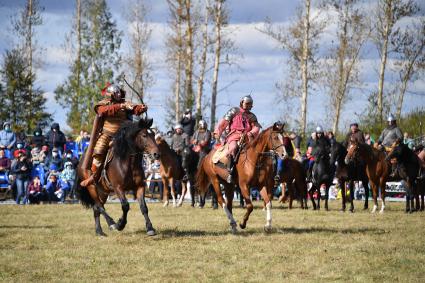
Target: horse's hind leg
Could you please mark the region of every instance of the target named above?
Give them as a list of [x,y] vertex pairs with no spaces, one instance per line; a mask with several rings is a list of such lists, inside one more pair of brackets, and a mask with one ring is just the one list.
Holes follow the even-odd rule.
[[369,191],[369,184],[368,179],[364,179],[363,181],[362,179],[362,184],[364,188],[365,193],[365,197],[364,208],[362,209],[367,210],[368,208]]
[[[249,195],[249,190],[247,186],[247,184],[240,184],[241,194],[243,197],[245,201],[246,205],[246,213],[244,214],[242,223],[239,225],[241,229],[245,229],[246,228],[246,224],[252,211],[253,211],[253,205]],[[268,193],[264,194],[267,195],[267,194]]]
[[155,229],[153,227],[150,219],[148,213],[148,208],[145,201],[145,189],[142,185],[142,187],[139,187],[137,191],[137,198],[139,202],[140,209],[145,219],[145,222],[147,234],[148,236],[152,236],[156,235]]
[[342,206],[341,211],[345,212],[346,208],[346,194],[345,185],[345,181],[339,181],[339,186],[341,190],[342,204]]
[[316,204],[314,200],[314,193],[315,187],[313,184],[312,186],[308,192],[311,201],[313,206],[313,210],[316,210],[317,208]]
[[100,213],[99,209],[97,205],[94,205],[93,208],[95,223],[95,227],[96,235],[101,236],[107,236],[103,231],[100,222]]
[[328,205],[329,193],[329,189],[330,185],[328,184],[326,184],[325,191],[325,210],[328,211],[329,211]]
[[211,179],[211,183],[217,196],[217,201],[220,207],[222,207],[225,212],[227,217],[230,222],[231,230],[232,228],[232,233],[236,233],[237,231],[236,227],[237,225],[232,213],[231,210],[229,210],[227,205],[224,200],[220,189],[220,185],[218,180],[217,177],[212,177]]
[[182,204],[184,200],[185,194],[186,196],[188,182],[185,182],[181,181],[182,191],[181,195],[178,201],[177,206],[182,206]]

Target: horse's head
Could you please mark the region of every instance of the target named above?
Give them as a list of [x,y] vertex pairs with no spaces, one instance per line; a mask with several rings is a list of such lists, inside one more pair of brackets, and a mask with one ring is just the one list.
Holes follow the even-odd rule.
[[331,147],[331,151],[330,164],[336,164],[334,163],[338,161],[338,163],[342,162],[342,161],[345,157],[347,153],[347,151],[344,146],[340,143],[336,142],[334,142]]
[[268,149],[272,151],[281,158],[283,159],[287,157],[287,153],[285,148],[283,132],[283,126],[282,128],[278,122],[273,125],[273,127],[269,128],[270,131],[268,141]]
[[156,142],[155,141],[155,137],[153,131],[149,130],[153,122],[153,119],[141,119],[138,123],[139,128],[141,129],[137,134],[134,140],[134,144],[135,144],[138,150],[142,151],[154,159],[159,159],[160,155],[159,149]]
[[352,161],[356,159],[357,159],[359,152],[359,144],[357,141],[353,140],[352,139],[348,147],[347,152],[345,159],[345,162],[347,165]]

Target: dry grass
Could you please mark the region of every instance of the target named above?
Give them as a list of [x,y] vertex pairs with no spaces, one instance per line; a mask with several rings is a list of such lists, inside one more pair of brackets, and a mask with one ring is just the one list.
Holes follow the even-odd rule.
[[[220,210],[190,208],[187,204],[182,208],[162,208],[160,204],[148,204],[152,221],[159,234],[154,237],[146,236],[143,218],[136,204],[132,204],[126,229],[122,232],[108,232],[102,218],[102,224],[109,236],[104,239],[94,236],[94,223],[91,210],[85,210],[80,205],[0,206],[0,278],[1,282],[42,281],[133,281],[147,280],[157,282],[187,281],[192,282],[280,282],[284,280],[295,281],[356,281],[360,282],[377,281],[423,281],[425,264],[424,225],[425,213],[405,214],[401,203],[389,203],[385,215],[374,215],[358,210],[354,214],[338,212],[339,202],[333,201],[330,212],[295,209],[291,211],[276,206],[273,210],[274,233],[264,235],[265,213],[257,205],[245,230],[236,235],[230,234],[224,212]],[[110,204],[106,207],[116,219],[120,214],[120,205]],[[237,208],[233,211],[238,220],[242,218],[244,210]]]

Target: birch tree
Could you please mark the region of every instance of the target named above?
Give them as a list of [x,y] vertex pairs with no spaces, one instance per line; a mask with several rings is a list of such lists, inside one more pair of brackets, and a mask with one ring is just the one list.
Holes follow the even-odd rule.
[[289,26],[281,25],[272,23],[270,19],[266,19],[265,26],[259,30],[269,36],[276,41],[281,49],[289,53],[289,57],[287,63],[289,69],[287,79],[283,82],[276,83],[277,90],[283,95],[281,97],[285,100],[295,97],[300,97],[300,110],[299,123],[301,135],[305,135],[307,120],[307,111],[308,97],[312,82],[317,78],[319,73],[316,68],[316,64],[318,51],[318,43],[321,35],[327,23],[326,19],[321,16],[319,9],[315,15],[311,14],[311,0],[304,0],[303,6],[298,9],[296,17]]
[[398,100],[397,98],[396,113],[397,119],[400,119],[402,112],[402,108],[405,94],[408,88],[408,83],[418,78],[419,74],[425,69],[425,19],[421,19],[421,20],[406,27],[405,30],[397,32],[390,43],[395,47],[394,51],[399,55],[395,64],[398,70],[399,80],[397,90]]
[[125,61],[131,74],[131,79],[133,86],[139,93],[141,97],[138,97],[138,100],[143,100],[147,89],[153,85],[154,81],[152,73],[152,66],[148,55],[148,44],[152,33],[152,29],[146,20],[148,9],[143,0],[134,0],[129,3],[127,12],[126,13],[126,18],[130,26],[129,36],[130,42],[130,50],[128,56],[126,56]]
[[417,6],[413,0],[378,0],[378,2],[374,17],[376,19],[375,26],[375,31],[373,35],[373,40],[380,54],[380,59],[379,76],[377,98],[377,115],[378,120],[382,125],[383,117],[383,109],[385,72],[389,53],[393,50],[390,45],[392,36],[398,32],[400,28],[395,24],[403,18],[414,15],[418,10]]
[[352,87],[359,83],[359,68],[360,52],[362,47],[369,37],[371,32],[371,27],[367,15],[357,6],[358,0],[331,0],[326,2],[326,7],[328,7],[330,12],[336,14],[336,34],[337,42],[336,46],[330,49],[330,56],[327,58],[324,69],[326,75],[324,76],[325,84],[329,90],[330,102],[332,110],[333,124],[332,129],[335,134],[338,130],[341,113],[345,103],[348,99]]

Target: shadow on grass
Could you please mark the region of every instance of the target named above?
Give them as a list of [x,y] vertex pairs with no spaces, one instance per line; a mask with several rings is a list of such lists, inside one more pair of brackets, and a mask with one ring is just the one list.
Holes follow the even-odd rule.
[[318,227],[299,228],[295,227],[285,227],[281,228],[278,228],[273,231],[276,232],[285,234],[290,233],[294,234],[317,233],[332,233],[355,234],[373,234],[378,235],[387,233],[386,231],[382,229],[370,228],[346,228],[340,229],[336,228]]
[[50,229],[58,227],[55,225],[37,225],[39,226],[33,225],[0,225],[0,229]]
[[[324,233],[360,234],[370,234],[379,235],[389,233],[383,229],[367,228],[350,228],[340,229],[336,228],[316,227],[301,228],[293,227],[274,227],[271,233],[265,233],[262,228],[249,228],[243,230],[238,227],[238,231],[234,236],[244,237],[263,234],[263,235],[278,234],[301,234]],[[162,230],[158,230],[155,239],[183,238],[198,237],[220,237],[232,234],[230,230],[205,231],[197,230],[187,230],[167,229]],[[135,232],[135,234],[146,234],[146,230],[140,230]]]

